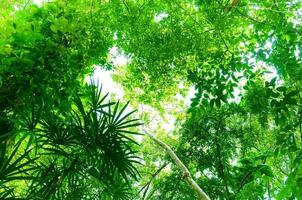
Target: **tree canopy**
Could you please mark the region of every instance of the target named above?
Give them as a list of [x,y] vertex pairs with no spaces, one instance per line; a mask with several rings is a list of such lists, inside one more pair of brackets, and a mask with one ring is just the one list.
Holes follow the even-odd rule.
[[[302,43],[302,1],[269,0],[265,1],[251,0],[177,0],[170,1],[152,0],[60,0],[46,1],[38,5],[30,0],[1,0],[0,5],[0,148],[0,199],[206,199],[302,199]],[[94,70],[101,68],[100,74],[110,70],[114,81],[119,84],[124,92],[123,98],[119,99],[102,92],[102,86],[106,88],[106,82],[100,83],[93,78]],[[126,64],[118,65],[115,60],[121,55],[127,60]]]

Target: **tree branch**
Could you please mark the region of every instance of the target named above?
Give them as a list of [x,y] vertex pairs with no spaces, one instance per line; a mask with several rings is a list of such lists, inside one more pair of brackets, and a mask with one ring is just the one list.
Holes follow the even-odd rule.
[[144,190],[143,194],[143,198],[141,199],[145,199],[147,193],[151,184],[153,179],[169,164],[166,163],[160,167],[155,173],[151,175],[151,179],[140,189],[139,193],[143,191]]
[[197,193],[198,199],[203,200],[210,200],[210,199],[207,195],[199,186],[194,180],[192,177],[192,176],[187,168],[178,157],[170,147],[166,144],[152,135],[145,131],[144,131],[154,142],[163,148],[167,152],[174,162],[179,168],[183,174],[184,175],[183,177],[184,179],[195,192]]

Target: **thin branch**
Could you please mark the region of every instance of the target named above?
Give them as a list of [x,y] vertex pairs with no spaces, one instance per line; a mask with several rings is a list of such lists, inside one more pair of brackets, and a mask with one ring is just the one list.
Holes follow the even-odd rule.
[[167,163],[166,163],[160,167],[153,175],[152,173],[150,180],[140,189],[139,193],[143,191],[144,189],[143,198],[144,200],[147,193],[148,189],[149,191],[150,184],[151,184],[153,179],[169,164]]
[[300,111],[299,114],[299,125],[300,137],[302,143],[302,122],[301,124],[302,116],[302,111]]
[[216,142],[216,147],[218,159],[219,168],[221,169],[218,169],[220,174],[222,177],[226,192],[227,196],[227,198],[228,200],[230,196],[230,192],[228,187],[227,180],[225,175],[224,168],[222,160],[220,146],[216,140],[215,144]]
[[124,0],[122,0],[122,1],[128,12],[129,13],[130,13],[130,9],[127,2]]
[[279,5],[278,7],[276,0],[273,0],[274,5],[279,12],[278,13],[280,17],[284,20],[284,16],[280,13]]
[[243,13],[238,9],[235,10],[242,16],[254,22],[261,24],[266,24],[266,23],[253,18],[248,15],[247,15]]
[[275,166],[283,175],[288,176],[290,175],[286,172],[280,167]]

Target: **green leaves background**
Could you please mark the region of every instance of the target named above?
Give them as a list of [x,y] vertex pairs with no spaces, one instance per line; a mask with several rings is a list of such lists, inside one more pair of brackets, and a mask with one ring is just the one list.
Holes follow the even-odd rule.
[[[125,92],[124,98],[131,101],[132,107],[151,106],[155,111],[145,112],[140,116],[144,121],[151,120],[149,124],[161,139],[169,144],[188,167],[206,193],[214,199],[301,199],[301,112],[301,43],[301,1],[218,0],[206,1],[113,0],[107,1],[59,0],[46,3],[39,7],[29,1],[1,0],[0,5],[0,152],[0,199],[32,199],[194,199],[194,194],[182,181],[182,176],[173,165],[169,165],[170,159],[145,138],[139,147],[136,140],[137,128],[142,123],[133,117],[133,112],[126,112],[129,105],[115,100],[108,101],[108,96],[101,94],[97,82],[85,87],[84,78],[92,72],[95,65],[114,72],[114,80],[121,84]],[[168,114],[175,119],[174,129],[168,133],[152,116],[157,110],[162,117]],[[108,54],[112,46],[123,52],[129,59],[128,65],[117,67]],[[184,105],[183,100],[191,89],[195,91],[190,106]]]

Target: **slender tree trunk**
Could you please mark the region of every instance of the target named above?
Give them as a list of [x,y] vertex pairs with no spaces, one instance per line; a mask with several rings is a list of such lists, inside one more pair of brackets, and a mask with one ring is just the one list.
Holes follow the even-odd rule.
[[302,141],[302,122],[301,124],[302,116],[302,110],[300,110],[299,115],[299,125],[300,133],[301,143]]
[[270,187],[270,182],[268,182],[267,185],[268,199],[269,200],[271,200],[271,196]]
[[179,168],[183,174],[185,180],[193,190],[197,193],[198,199],[203,200],[210,200],[210,199],[207,195],[199,186],[194,180],[192,176],[187,168],[178,157],[170,147],[166,144],[152,135],[145,131],[145,135],[146,134],[157,144],[163,148],[167,152],[174,162]]
[[228,199],[230,199],[230,193],[228,188],[227,181],[225,175],[224,167],[222,161],[220,146],[216,140],[216,147],[218,158],[218,164],[220,169],[218,169],[221,176],[222,177],[226,192],[227,198]]

